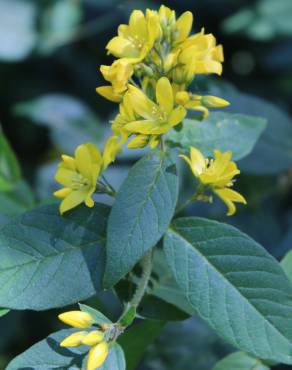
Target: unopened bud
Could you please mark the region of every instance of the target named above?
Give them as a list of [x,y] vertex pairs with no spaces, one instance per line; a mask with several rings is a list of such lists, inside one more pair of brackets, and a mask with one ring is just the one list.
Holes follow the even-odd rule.
[[108,345],[106,342],[102,342],[91,348],[88,355],[87,366],[87,370],[94,370],[99,367],[103,364],[108,354]]
[[104,338],[104,336],[102,332],[97,330],[94,330],[87,334],[82,340],[82,344],[92,346],[102,342]]
[[185,105],[189,102],[190,98],[188,93],[185,91],[180,91],[179,93],[178,91],[175,97],[175,100],[177,104],[185,106],[183,105]]
[[93,323],[94,321],[91,315],[88,313],[80,311],[69,311],[59,315],[58,318],[63,322],[73,327],[80,328],[86,328],[90,327]]
[[202,99],[202,103],[205,107],[210,108],[222,108],[230,105],[231,104],[227,101],[221,98],[213,96],[203,96]]
[[84,331],[81,331],[74,333],[65,338],[60,344],[61,347],[76,347],[81,345],[83,340],[85,336],[86,337],[88,333]]

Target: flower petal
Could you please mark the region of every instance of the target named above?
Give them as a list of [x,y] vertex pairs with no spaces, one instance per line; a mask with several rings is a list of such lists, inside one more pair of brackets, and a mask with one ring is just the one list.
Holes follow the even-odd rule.
[[91,170],[92,160],[89,149],[87,148],[86,144],[82,144],[77,147],[75,151],[75,155],[77,168],[80,173],[87,179],[91,179]]
[[133,133],[138,133],[150,135],[153,134],[162,134],[167,132],[170,128],[168,125],[159,125],[159,122],[158,122],[154,120],[142,120],[138,121],[134,121],[129,123],[125,125],[125,128],[129,131]]
[[176,42],[180,42],[185,40],[188,36],[191,30],[193,22],[193,15],[190,11],[186,11],[177,19],[176,23],[176,27],[178,31],[178,35],[176,39]]
[[64,198],[69,195],[72,191],[72,189],[68,187],[65,187],[61,189],[54,192],[53,195],[57,197],[58,198]]
[[70,187],[72,183],[72,181],[76,176],[76,172],[68,169],[67,168],[59,167],[54,177],[56,181],[65,186],[66,187]]
[[132,42],[125,38],[123,37],[117,36],[112,39],[109,42],[106,46],[106,48],[109,52],[110,53],[119,58],[125,57],[130,58],[134,58],[139,56],[139,51]]
[[227,205],[228,209],[227,215],[229,216],[233,215],[236,211],[236,208],[233,202],[237,202],[239,203],[246,204],[247,203],[245,199],[242,195],[235,191],[231,189],[227,188],[222,188],[224,189],[214,189],[214,191],[223,201],[226,205]]
[[174,127],[175,126],[181,122],[182,122],[185,117],[187,112],[185,108],[181,106],[178,106],[180,107],[175,108],[170,115],[168,119],[168,125],[169,123],[170,127]]
[[191,147],[190,151],[190,155],[191,163],[193,168],[193,172],[198,174],[198,176],[203,172],[205,171],[206,167],[206,163],[205,158],[201,152],[197,149],[195,147]]
[[155,112],[159,109],[157,105],[153,102],[139,89],[132,85],[129,85],[128,95],[130,103],[136,113],[146,119],[153,119],[155,115]]
[[158,80],[156,87],[156,99],[158,104],[162,110],[168,114],[172,113],[174,100],[173,96],[173,92],[172,87],[167,77],[163,77]]
[[88,192],[88,191],[83,189],[81,190],[72,191],[61,203],[60,206],[60,213],[62,214],[67,211],[74,208],[84,202],[87,196]]

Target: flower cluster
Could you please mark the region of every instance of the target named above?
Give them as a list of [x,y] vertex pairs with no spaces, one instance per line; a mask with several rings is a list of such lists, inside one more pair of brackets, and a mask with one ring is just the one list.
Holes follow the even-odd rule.
[[208,189],[215,193],[219,197],[221,198],[228,208],[228,212],[227,215],[233,215],[236,210],[234,203],[235,202],[246,204],[245,198],[241,194],[229,188],[233,187],[234,177],[240,173],[235,162],[231,161],[232,153],[229,151],[222,153],[218,150],[214,150],[214,159],[205,158],[199,150],[191,146],[190,153],[190,158],[183,155],[180,155],[189,165],[195,177],[198,179],[200,191],[203,193]]
[[[101,65],[100,70],[108,85],[97,87],[97,92],[104,97],[119,104],[119,112],[111,123],[112,135],[106,144],[102,155],[94,145],[89,143],[81,145],[75,150],[75,158],[64,155],[54,178],[65,187],[55,192],[55,196],[62,198],[59,212],[63,213],[84,202],[89,207],[95,205],[92,197],[95,192],[103,192],[111,194],[113,190],[101,174],[115,158],[121,147],[127,142],[127,147],[133,149],[148,146],[153,149],[160,143],[163,148],[163,135],[182,122],[189,110],[197,111],[201,118],[207,118],[210,108],[221,108],[227,106],[228,102],[221,98],[213,96],[203,96],[190,91],[190,86],[196,75],[213,73],[218,75],[222,74],[223,50],[222,45],[217,45],[215,37],[211,34],[206,34],[204,29],[197,33],[191,34],[193,19],[192,13],[187,11],[177,18],[174,11],[162,5],[158,11],[146,10],[145,14],[137,9],[133,11],[127,24],[119,25],[117,36],[110,40],[106,47],[109,53],[116,58],[111,66]],[[240,172],[231,160],[231,153],[222,153],[214,150],[215,160],[205,159],[199,151],[192,147],[190,160],[183,155],[190,165],[195,176],[206,191],[210,190],[219,196],[228,206],[228,215],[234,214],[235,210],[234,202],[246,203],[244,198],[232,189],[233,177]],[[211,198],[200,196],[202,200]]]
[[139,148],[149,145],[152,149],[159,143],[161,136],[169,131],[173,127],[181,123],[189,109],[202,113],[203,117],[207,117],[209,108],[223,107],[229,105],[227,101],[218,97],[197,95],[189,91],[189,87],[196,75],[213,73],[222,75],[223,50],[221,45],[216,45],[216,38],[211,34],[206,34],[203,28],[199,33],[191,35],[193,20],[192,13],[188,11],[184,13],[177,19],[174,11],[162,5],[158,11],[146,9],[146,14],[137,10],[132,12],[128,25],[124,24],[119,26],[117,35],[106,46],[107,52],[117,58],[111,66],[101,66],[100,70],[104,78],[110,85],[98,87],[97,92],[104,97],[120,104],[119,112],[112,124],[112,129],[115,135],[119,135],[125,143],[129,138],[128,148]]
[[[90,143],[82,144],[76,148],[74,158],[67,155],[62,155],[62,161],[59,165],[55,177],[56,181],[63,185],[64,187],[54,193],[55,196],[63,199],[60,205],[60,213],[62,214],[84,202],[89,207],[93,207],[94,203],[92,196],[97,188],[99,178],[102,173],[114,159],[120,148],[120,145],[116,136],[112,136],[106,143],[104,151],[102,156],[96,145]],[[98,186],[106,190],[106,186],[101,181]]]
[[65,347],[75,347],[79,346],[84,345],[90,346],[87,362],[87,370],[94,370],[102,365],[106,359],[108,355],[109,351],[109,345],[105,339],[104,332],[100,330],[93,329],[91,328],[94,323],[94,319],[89,313],[80,311],[69,311],[64,313],[63,313],[58,316],[61,321],[75,328],[82,329],[90,329],[88,330],[78,331],[71,334],[63,340],[60,344],[60,346]]

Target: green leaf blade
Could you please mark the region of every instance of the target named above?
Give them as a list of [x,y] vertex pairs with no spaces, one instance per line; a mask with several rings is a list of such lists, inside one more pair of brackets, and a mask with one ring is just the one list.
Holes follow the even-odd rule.
[[269,370],[270,368],[266,366],[259,360],[243,352],[235,352],[225,357],[224,359],[217,363],[213,370],[265,370]]
[[227,341],[237,347],[260,358],[291,364],[292,360],[292,303],[291,299],[292,287],[276,260],[254,241],[233,227],[213,221],[197,218],[183,218],[175,221],[165,237],[164,244],[165,256],[176,281],[192,307]]
[[134,166],[130,171],[128,176],[117,195],[116,200],[111,212],[108,223],[107,252],[107,258],[104,285],[110,287],[120,280],[138,261],[144,254],[148,250],[156,244],[167,228],[170,222],[176,206],[178,191],[178,182],[175,165],[165,153],[155,151],[148,154],[139,161]]
[[231,150],[233,154],[233,159],[238,160],[245,157],[250,153],[266,126],[266,122],[263,118],[252,116],[219,112],[212,112],[207,120],[200,121],[196,121],[189,119],[184,120],[182,129],[179,131],[172,130],[167,136],[167,142],[171,145],[178,146],[182,148],[184,152],[189,153],[189,146],[194,146],[207,156],[213,156],[213,150],[218,149],[222,151],[226,151]]
[[60,216],[57,205],[44,206],[27,213],[5,225],[1,230],[0,235],[0,306],[15,309],[29,309],[40,310],[63,306],[77,301],[86,299],[101,289],[101,281],[104,269],[105,257],[104,243],[105,239],[105,230],[109,209],[106,205],[97,204],[92,210],[85,207],[80,207],[64,216]]
[[0,191],[8,191],[12,190],[21,177],[21,172],[19,164],[17,159],[9,143],[2,132],[0,127]]

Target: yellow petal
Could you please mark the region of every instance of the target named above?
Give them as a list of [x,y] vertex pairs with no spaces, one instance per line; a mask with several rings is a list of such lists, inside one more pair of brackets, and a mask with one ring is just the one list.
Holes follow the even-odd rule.
[[99,164],[101,164],[102,160],[102,157],[100,152],[98,148],[92,143],[86,143],[85,145],[89,152],[91,157],[91,161],[94,163]]
[[64,168],[70,169],[74,171],[76,170],[76,166],[75,159],[72,157],[64,154],[63,156],[62,154],[62,159],[64,163],[65,166],[62,168],[66,167]]
[[205,158],[201,152],[197,149],[193,147],[191,147],[190,152],[190,157],[192,165],[193,171],[195,174],[196,172],[198,176],[204,172],[206,168],[206,162]]
[[118,103],[122,101],[122,95],[115,93],[112,86],[101,86],[96,88],[96,91],[98,94],[111,101],[114,102]]
[[163,111],[164,111],[168,114],[170,114],[173,108],[173,104],[174,100],[173,95],[173,91],[171,85],[167,77],[163,77],[158,80],[156,87],[156,99],[158,104]]
[[227,151],[222,153],[221,151],[215,149],[214,152],[214,156],[215,158],[211,166],[212,166],[212,172],[216,173],[219,176],[223,173],[230,162],[232,156],[232,152],[231,151]]
[[130,17],[129,24],[130,31],[133,36],[137,36],[135,37],[142,42],[145,42],[147,38],[147,24],[143,12],[139,10],[135,10],[131,13]]
[[230,105],[230,103],[224,99],[214,96],[203,96],[202,99],[202,104],[208,108],[222,108]]
[[80,311],[70,311],[57,315],[59,319],[66,324],[76,328],[86,328],[90,327],[93,323],[94,321],[91,315],[88,313]]
[[193,22],[193,15],[190,11],[186,11],[179,17],[176,23],[176,27],[178,31],[178,35],[176,39],[176,42],[180,42],[185,40],[189,34],[191,30]]
[[169,126],[165,125],[161,125],[160,126],[159,121],[149,120],[142,120],[138,121],[134,121],[129,123],[125,125],[125,128],[129,131],[133,133],[138,133],[150,135],[153,134],[161,134],[166,132],[169,130]]
[[146,119],[150,119],[154,117],[156,111],[159,109],[157,105],[153,102],[139,89],[134,86],[130,85],[129,86],[129,91],[128,95],[130,102],[131,105],[136,113]]
[[81,345],[82,343],[83,338],[85,338],[86,337],[88,333],[84,331],[80,331],[75,333],[74,333],[65,338],[60,344],[61,347],[76,347]]
[[158,135],[151,135],[151,137],[149,141],[149,146],[151,149],[155,149],[157,146],[160,140],[160,136]]
[[179,155],[179,157],[183,159],[187,162],[195,176],[195,177],[199,177],[198,176],[197,172],[194,172],[191,160],[190,159],[190,158],[184,155]]
[[82,144],[77,147],[75,151],[76,165],[79,172],[87,179],[91,179],[91,167],[92,161],[90,152],[86,144]]
[[132,42],[123,37],[117,36],[112,39],[109,42],[106,46],[106,48],[108,52],[119,58],[125,57],[130,58],[134,58],[139,56],[139,51]]
[[233,215],[236,211],[236,208],[233,202],[237,202],[239,203],[246,204],[246,200],[245,199],[242,195],[235,191],[231,189],[227,188],[222,188],[224,189],[214,189],[214,191],[223,201],[223,202],[227,205],[228,209],[227,215],[229,216]]
[[182,122],[185,117],[187,112],[185,108],[181,106],[175,108],[170,115],[168,119],[168,123],[172,128],[181,122]]
[[135,136],[128,144],[127,147],[131,149],[143,148],[144,147],[148,144],[149,139],[149,135],[141,135],[143,134]]
[[223,68],[221,63],[213,60],[208,60],[204,61],[196,61],[194,69],[194,73],[199,74],[207,74],[214,73],[220,75],[222,74]]
[[59,198],[64,198],[69,195],[72,191],[72,189],[67,187],[66,187],[64,188],[63,188],[59,190],[54,192],[53,195]]
[[80,189],[82,190],[74,190],[61,202],[60,207],[60,213],[62,214],[67,211],[72,209],[84,202],[87,197],[88,191],[86,190]]
[[117,135],[113,135],[106,142],[103,154],[103,163],[102,170],[104,171],[108,166],[108,165],[114,161],[117,154],[120,150],[120,149],[122,142],[119,142],[119,138]]
[[87,370],[95,370],[95,369],[100,367],[104,362],[108,354],[108,345],[106,342],[102,342],[91,348],[88,355],[87,366]]
[[64,168],[59,168],[56,172],[54,177],[56,181],[65,186],[66,187],[70,187],[72,183],[72,181],[76,176],[76,171],[74,171]]
[[86,337],[85,335],[82,339],[82,344],[87,345],[88,345],[92,346],[97,344],[103,341],[104,337],[104,336],[102,332],[97,330],[94,330],[89,333],[86,333]]

